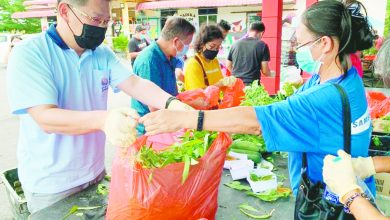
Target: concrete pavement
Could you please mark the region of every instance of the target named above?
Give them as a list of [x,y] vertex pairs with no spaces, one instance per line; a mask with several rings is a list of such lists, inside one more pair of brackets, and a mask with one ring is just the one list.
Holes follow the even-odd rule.
[[[17,167],[16,149],[18,136],[19,122],[17,117],[10,114],[7,96],[6,95],[6,69],[4,66],[0,66],[0,138],[1,142],[0,149],[0,172],[13,168]],[[12,215],[11,208],[9,204],[5,189],[4,182],[3,184],[0,179],[0,220],[8,220],[12,219]],[[109,96],[109,100],[108,104],[109,108],[124,106],[128,106],[130,99],[126,94],[122,93],[113,94],[110,90]],[[110,174],[112,161],[115,151],[114,147],[106,143],[106,169]]]

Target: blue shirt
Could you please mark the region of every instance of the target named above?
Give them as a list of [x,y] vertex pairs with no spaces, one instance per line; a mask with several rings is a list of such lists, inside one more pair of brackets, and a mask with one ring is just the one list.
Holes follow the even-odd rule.
[[[177,96],[178,92],[176,83],[175,70],[177,59],[173,57],[169,61],[168,59],[158,45],[157,42],[153,42],[140,53],[134,63],[133,69],[134,73],[143,78],[151,81],[161,88],[166,92],[173,96]],[[137,110],[138,114],[142,116],[150,112],[148,107],[142,103],[132,98],[131,107]],[[139,125],[137,128],[138,134],[143,135],[145,132],[143,125]]]
[[176,57],[177,61],[176,64],[176,68],[183,69],[184,65],[184,57]]
[[[365,98],[365,93],[362,81],[355,68],[351,68],[346,74],[346,78],[341,77],[331,80],[325,83],[319,84],[320,79],[320,75],[314,75],[292,96],[285,101],[266,106],[255,107],[256,114],[261,125],[263,134],[268,151],[285,151],[289,152],[289,172],[292,187],[296,195],[300,180],[300,174],[302,162],[302,152],[306,152],[308,161],[308,176],[314,182],[323,182],[322,175],[323,160],[326,154],[331,154],[336,155],[338,150],[343,148],[343,122],[341,97],[338,91],[331,83],[338,83],[344,88],[348,96],[351,108],[351,131],[352,135],[351,139],[351,152],[353,157],[363,156],[364,157],[368,156],[368,149],[370,141],[372,127],[367,102]],[[375,196],[375,185],[372,177],[365,181]]]
[[7,88],[11,110],[20,117],[20,127],[17,154],[18,154],[18,174],[24,189],[36,193],[58,193],[83,184],[92,180],[104,170],[104,153],[105,135],[101,131],[89,133],[84,135],[67,135],[52,133],[46,133],[33,119],[27,112],[28,108],[41,105],[54,105],[61,109],[80,111],[107,110],[107,96],[109,87],[115,88],[118,84],[127,79],[132,73],[128,68],[121,64],[110,49],[102,45],[93,50],[87,50],[80,56],[63,42],[56,30],[55,26],[51,26],[47,32],[19,44],[14,48],[10,58],[8,67]]

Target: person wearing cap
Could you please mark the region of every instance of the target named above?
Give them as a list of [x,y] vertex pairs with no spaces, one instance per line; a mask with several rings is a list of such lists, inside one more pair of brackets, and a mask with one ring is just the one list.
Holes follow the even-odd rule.
[[141,25],[137,25],[135,31],[135,33],[131,40],[129,41],[128,45],[129,55],[131,59],[131,64],[134,65],[134,62],[137,57],[141,51],[149,45],[149,42],[145,39],[146,29]]
[[[170,17],[166,22],[163,28],[160,36],[157,41],[152,42],[137,58],[134,63],[133,68],[134,72],[139,76],[156,84],[166,92],[175,97],[178,93],[177,83],[175,73],[175,69],[178,61],[177,57],[181,57],[186,54],[195,32],[195,27],[185,19],[181,17]],[[131,103],[131,107],[137,110],[138,114],[142,116],[150,112],[151,109],[141,101],[132,99]],[[138,135],[141,135],[145,133],[143,125],[137,126]]]
[[102,179],[105,174],[105,143],[106,139],[116,147],[127,147],[132,144],[136,137],[136,129],[138,114],[128,106],[107,110],[108,91],[110,87],[115,91],[119,90],[153,108],[190,109],[190,107],[175,99],[156,85],[133,74],[131,68],[121,63],[109,47],[102,45],[110,19],[109,0],[58,0],[57,11],[57,24],[52,26],[46,31],[30,39],[23,41],[14,47],[10,57],[7,72],[7,92],[12,113],[20,117],[20,129],[17,149],[18,159],[18,176],[22,186],[29,210],[32,215],[40,210],[48,207],[56,202],[82,190]]

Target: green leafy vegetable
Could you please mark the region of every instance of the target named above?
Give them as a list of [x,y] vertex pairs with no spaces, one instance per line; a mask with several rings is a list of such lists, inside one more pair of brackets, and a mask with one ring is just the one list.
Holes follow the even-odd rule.
[[250,175],[250,179],[255,182],[262,181],[267,181],[272,179],[273,177],[273,175],[271,174],[269,175],[259,176],[254,173],[251,173]]
[[259,211],[255,208],[251,206],[247,203],[244,203],[240,204],[239,208],[240,208],[250,211],[258,212]]
[[242,185],[241,184],[239,181],[232,181],[234,182],[226,183],[224,185],[233,189],[235,189],[241,191],[247,191],[251,190],[251,187],[250,186]]
[[75,212],[79,211],[86,210],[91,210],[103,207],[101,206],[97,206],[83,207],[73,206],[69,211],[62,219],[63,220],[64,220],[71,216],[71,215],[76,213],[76,214],[81,215],[77,213]]
[[282,174],[280,175],[276,174],[276,175],[280,182],[282,182],[288,178],[286,176]]
[[171,146],[167,147],[164,151],[158,151],[154,150],[151,146],[143,146],[137,154],[136,159],[137,162],[142,165],[142,167],[147,169],[162,168],[170,164],[175,163],[184,162],[184,167],[182,177],[182,183],[184,183],[188,177],[191,165],[197,164],[199,159],[204,156],[207,151],[217,136],[217,132],[197,131],[189,131],[185,133],[181,139],[181,143],[176,143]]
[[387,115],[381,118],[384,120],[386,120],[390,121],[390,115]]
[[240,211],[249,217],[255,219],[267,219],[271,218],[272,215],[275,210],[276,209],[270,210],[272,211],[268,214],[262,215],[255,215],[248,212],[243,209],[240,209]]
[[379,137],[377,136],[373,136],[372,138],[373,144],[377,147],[382,146],[383,145]]
[[281,91],[285,97],[288,97],[294,94],[296,90],[301,86],[299,85],[288,82],[287,82],[283,84]]
[[109,181],[110,183],[111,179],[111,176],[110,175],[106,175],[104,178],[104,180]]
[[241,104],[243,106],[259,106],[268,105],[276,102],[280,100],[276,99],[275,99],[269,96],[263,85],[259,85],[257,80],[252,83],[252,85],[245,90],[245,95],[244,99]]
[[272,190],[265,192],[259,193],[247,192],[247,195],[253,196],[260,199],[260,200],[268,202],[272,202],[275,201],[280,198],[287,198],[291,194],[291,190],[287,188],[283,188],[281,187],[276,190]]
[[106,185],[102,184],[98,184],[98,186],[96,192],[97,194],[102,195],[107,195],[109,193],[109,189]]
[[264,159],[268,160],[267,161],[273,164],[274,164],[274,158],[270,156]]
[[239,208],[241,212],[251,218],[256,219],[266,219],[270,218],[275,210],[274,208],[269,214],[259,215],[257,214],[260,213],[259,210],[258,210],[252,206],[251,206],[247,203],[242,203],[244,204],[240,204]]

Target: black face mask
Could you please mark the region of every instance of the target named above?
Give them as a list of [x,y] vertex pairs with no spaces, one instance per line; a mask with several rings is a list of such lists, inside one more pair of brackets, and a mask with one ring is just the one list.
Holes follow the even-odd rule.
[[207,48],[204,52],[203,50],[203,54],[205,58],[209,60],[213,60],[217,55],[219,53],[218,49],[217,51],[213,50],[209,50]]
[[[83,27],[82,32],[80,36],[77,36],[73,33],[75,40],[79,47],[86,49],[90,49],[94,50],[97,47],[103,42],[105,38],[105,34],[107,30],[107,28],[97,27],[99,26],[94,26],[83,23],[73,11],[70,6],[69,7],[78,20],[83,24]],[[69,28],[72,30],[69,25],[68,23]]]
[[90,49],[94,50],[97,47],[104,41],[107,28],[104,28],[90,25],[86,24],[83,24],[83,27],[82,34],[79,36],[74,35],[75,40],[76,42],[81,48]]

